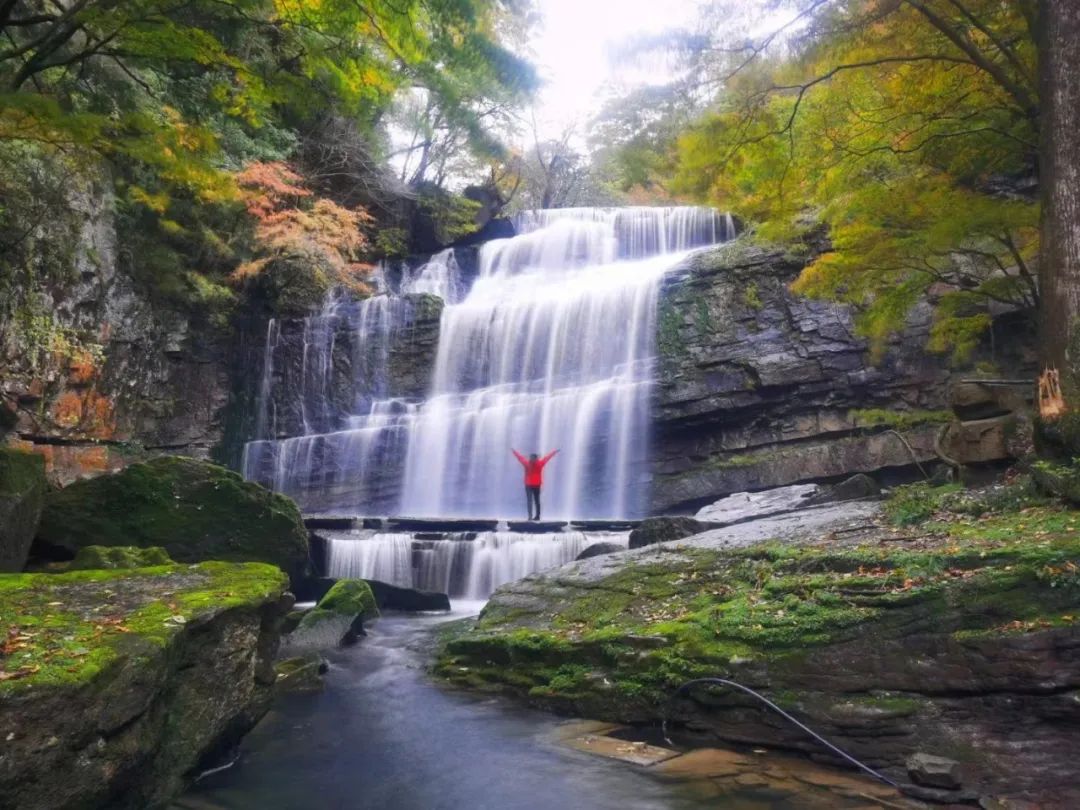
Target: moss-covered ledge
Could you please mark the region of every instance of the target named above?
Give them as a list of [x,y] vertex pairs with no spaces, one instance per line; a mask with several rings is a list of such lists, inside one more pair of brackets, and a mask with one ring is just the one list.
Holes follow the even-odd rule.
[[971,769],[971,787],[986,794],[1070,789],[1072,766],[1064,761],[1080,740],[1080,513],[1046,508],[929,529],[926,537],[852,549],[766,545],[740,550],[667,548],[627,558],[623,568],[602,570],[584,563],[526,579],[496,594],[474,626],[447,639],[435,669],[445,678],[468,687],[508,691],[559,711],[625,722],[653,722],[668,713],[699,732],[724,740],[816,750],[812,743],[742,697],[723,691],[702,691],[669,707],[670,696],[685,680],[705,676],[727,677],[763,691],[860,756],[904,779],[904,758],[919,750],[960,759]]
[[291,602],[284,572],[268,564],[208,562],[196,565],[166,565],[135,569],[83,570],[57,574],[0,575],[0,742],[0,807],[39,808],[156,807],[181,789],[203,758],[246,732],[267,709],[274,678],[272,663],[279,639],[279,625]]

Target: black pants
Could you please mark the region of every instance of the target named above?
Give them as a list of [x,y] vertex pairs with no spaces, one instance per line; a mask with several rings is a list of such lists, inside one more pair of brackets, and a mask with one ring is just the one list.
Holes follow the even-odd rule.
[[[527,504],[527,509],[530,520],[540,520],[541,511],[540,504],[540,492],[541,488],[538,486],[526,486]],[[535,503],[535,518],[533,515],[533,506]]]

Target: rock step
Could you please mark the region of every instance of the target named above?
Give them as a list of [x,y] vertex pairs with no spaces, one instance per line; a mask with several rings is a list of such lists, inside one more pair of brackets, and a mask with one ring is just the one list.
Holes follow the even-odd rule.
[[[432,534],[495,531],[503,521],[487,518],[435,518],[389,517],[383,518],[341,515],[325,515],[316,514],[304,516],[304,524],[310,530],[347,531],[360,528],[395,532],[426,533]],[[588,519],[567,521],[506,521],[509,531],[525,533],[552,533],[566,530],[581,531],[630,531],[640,524],[641,520],[621,520]]]

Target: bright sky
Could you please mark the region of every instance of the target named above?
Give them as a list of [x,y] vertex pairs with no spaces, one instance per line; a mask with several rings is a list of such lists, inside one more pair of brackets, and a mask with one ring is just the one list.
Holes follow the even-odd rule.
[[581,130],[600,104],[596,94],[607,82],[618,81],[625,84],[638,84],[648,81],[661,82],[669,75],[662,65],[652,65],[649,77],[627,65],[613,65],[610,59],[610,49],[638,33],[656,33],[670,28],[688,25],[694,18],[695,0],[538,0],[538,6],[544,18],[537,36],[531,40],[532,56],[547,84],[542,91],[535,108],[541,137],[557,137],[569,123],[579,123]]

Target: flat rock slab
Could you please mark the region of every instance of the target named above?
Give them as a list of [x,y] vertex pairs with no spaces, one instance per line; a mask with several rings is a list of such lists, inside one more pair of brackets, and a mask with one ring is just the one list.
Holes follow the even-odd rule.
[[746,772],[752,761],[748,757],[736,752],[712,748],[696,750],[664,761],[656,766],[656,771],[667,776],[683,779],[707,778],[729,776],[733,776]]
[[583,531],[629,531],[637,527],[642,522],[639,520],[598,520],[575,520],[568,522],[571,529]]
[[499,521],[492,519],[453,519],[393,517],[386,520],[386,528],[391,531],[410,532],[454,532],[495,531]]
[[572,720],[559,724],[550,734],[555,740],[564,741],[589,735],[606,735],[626,727],[604,721],[592,720]]
[[347,531],[358,527],[360,519],[351,517],[323,516],[304,516],[303,521],[306,528],[310,530],[324,530]]
[[561,531],[568,526],[565,521],[509,521],[507,525],[510,531],[524,533],[556,533]]
[[565,744],[574,749],[641,766],[649,766],[678,756],[678,752],[640,742],[631,742],[610,737],[593,734],[586,735],[567,740]]

